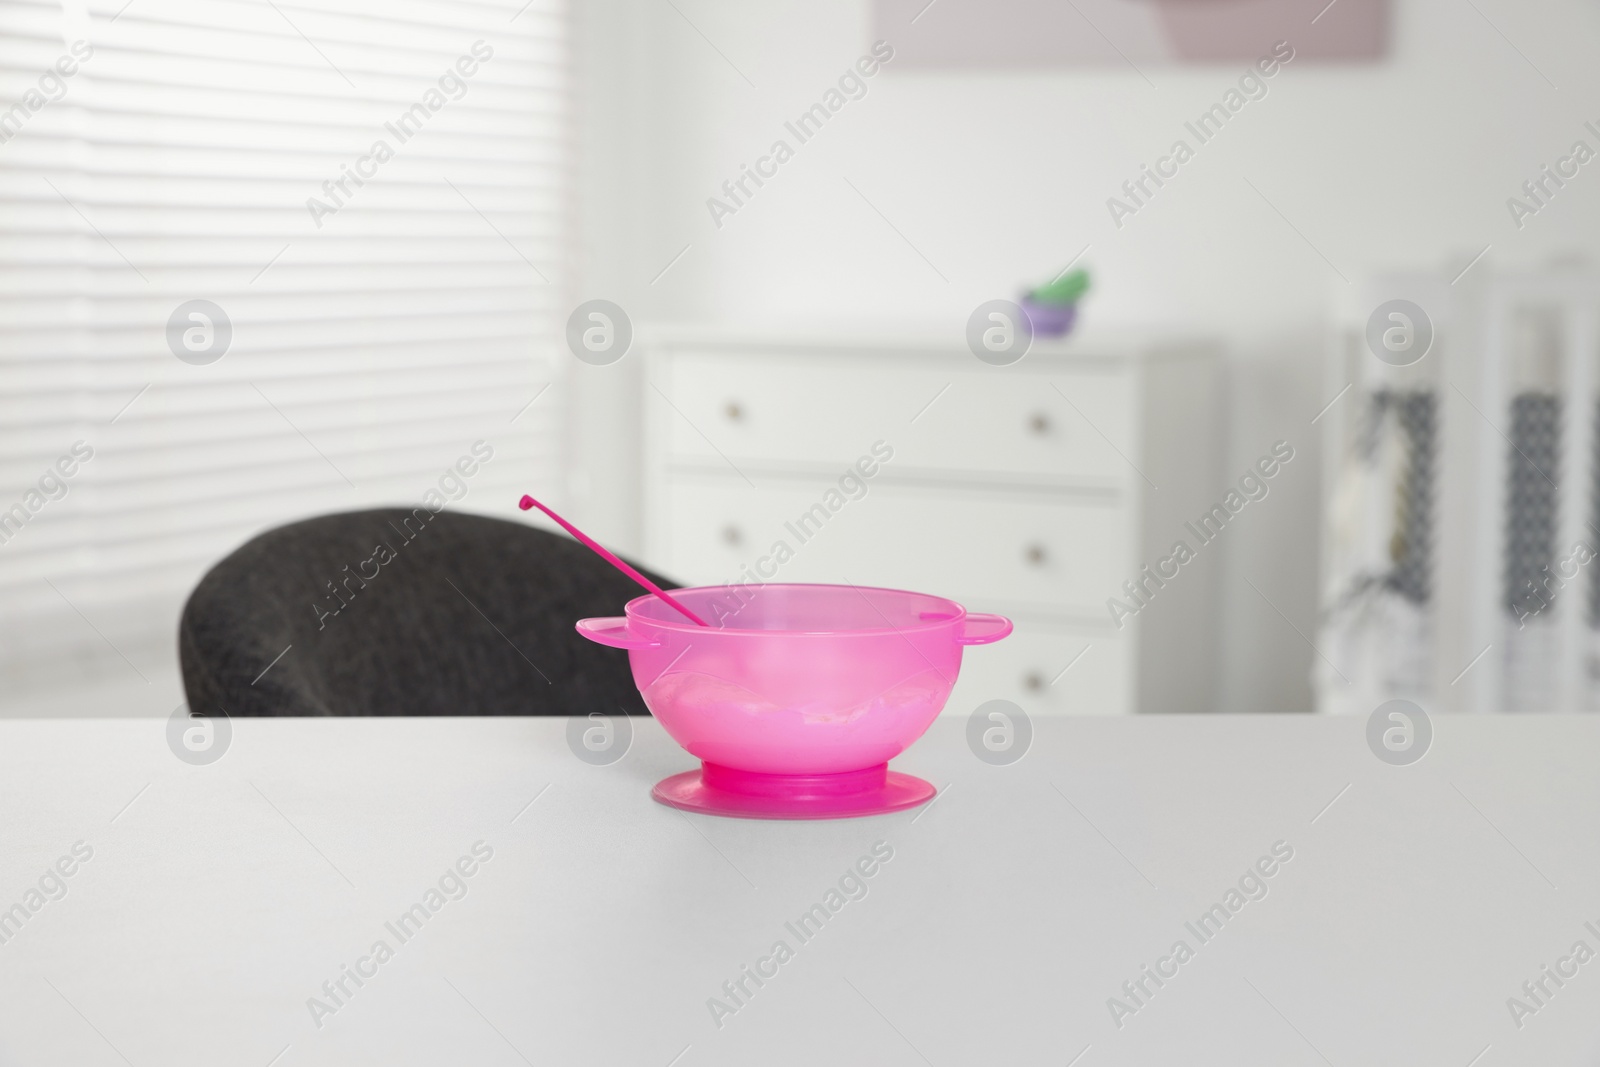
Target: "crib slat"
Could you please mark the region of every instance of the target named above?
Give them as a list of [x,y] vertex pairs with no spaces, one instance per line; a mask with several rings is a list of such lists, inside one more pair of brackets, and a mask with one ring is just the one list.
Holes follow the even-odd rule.
[[[1571,559],[1575,544],[1595,545],[1596,535],[1589,530],[1596,398],[1596,309],[1592,298],[1563,300],[1562,319],[1565,397],[1563,427],[1560,536],[1557,543],[1558,578],[1567,579],[1560,561]],[[1558,711],[1575,712],[1586,709],[1585,658],[1589,625],[1587,606],[1588,580],[1592,577],[1587,568],[1578,568],[1578,572],[1567,582],[1556,604],[1560,634],[1556,687]]]

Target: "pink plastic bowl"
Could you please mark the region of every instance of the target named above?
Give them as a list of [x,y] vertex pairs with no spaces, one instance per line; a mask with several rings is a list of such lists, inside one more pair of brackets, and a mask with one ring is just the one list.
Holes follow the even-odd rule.
[[[997,642],[1013,630],[1010,621],[998,615],[970,614],[956,602],[915,592],[833,585],[771,584],[755,588],[706,587],[677,590],[673,594],[713,626],[697,627],[655,596],[642,596],[626,604],[626,617],[586,619],[575,624],[579,634],[599,643],[628,650],[634,680],[651,712],[678,743],[705,763],[706,778],[735,791],[801,797],[862,788],[881,780],[887,763],[923,734],[944,706],[958,674],[964,646]],[[753,776],[798,776],[791,782],[762,781]],[[816,778],[837,775],[834,789]]]

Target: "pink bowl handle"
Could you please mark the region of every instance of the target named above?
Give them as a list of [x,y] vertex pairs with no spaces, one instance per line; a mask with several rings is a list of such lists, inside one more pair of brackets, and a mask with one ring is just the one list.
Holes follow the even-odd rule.
[[969,613],[964,620],[961,632],[955,640],[961,645],[978,645],[991,643],[1001,640],[1013,631],[1013,623],[1006,617],[993,614]]
[[577,632],[588,640],[607,646],[629,650],[659,648],[664,642],[643,637],[629,629],[629,620],[625,617],[604,617],[579,620],[575,625]]

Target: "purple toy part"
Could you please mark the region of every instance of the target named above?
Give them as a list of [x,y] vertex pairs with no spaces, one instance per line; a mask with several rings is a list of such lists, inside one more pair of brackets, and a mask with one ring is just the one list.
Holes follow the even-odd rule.
[[1024,297],[1020,305],[1030,321],[1033,335],[1037,337],[1062,337],[1071,330],[1076,318],[1076,304],[1044,304],[1036,302],[1029,297]]

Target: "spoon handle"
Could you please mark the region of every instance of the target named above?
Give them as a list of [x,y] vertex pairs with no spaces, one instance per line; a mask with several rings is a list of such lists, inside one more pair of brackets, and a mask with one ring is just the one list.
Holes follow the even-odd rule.
[[544,504],[529,495],[524,495],[518,505],[523,511],[536,507],[553,520],[585,546],[599,555],[609,563],[698,625],[704,627],[708,624],[634,568],[585,534]]

